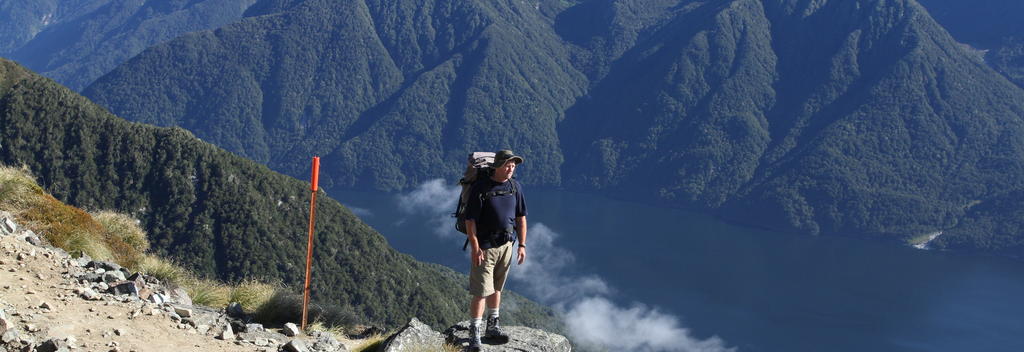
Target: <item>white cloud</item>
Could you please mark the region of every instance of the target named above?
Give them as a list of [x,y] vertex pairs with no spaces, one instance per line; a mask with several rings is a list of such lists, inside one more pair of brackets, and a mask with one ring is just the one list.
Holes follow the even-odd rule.
[[570,308],[564,313],[567,326],[571,336],[582,344],[597,348],[618,351],[684,351],[703,352],[736,351],[726,347],[724,341],[717,337],[701,340],[691,337],[688,329],[682,328],[676,318],[640,304],[635,304],[630,308],[619,307],[604,297],[594,296],[572,303]]
[[455,230],[455,220],[451,215],[455,210],[462,187],[458,185],[447,186],[444,179],[435,179],[423,183],[408,194],[396,196],[399,209],[406,214],[424,214],[430,217],[427,225],[433,228],[432,232],[442,238],[465,239],[464,235]]
[[447,186],[445,180],[441,179],[435,179],[423,183],[411,192],[407,194],[398,196],[398,205],[403,212],[410,213],[449,214],[454,211],[458,197],[461,192],[461,187],[458,185]]

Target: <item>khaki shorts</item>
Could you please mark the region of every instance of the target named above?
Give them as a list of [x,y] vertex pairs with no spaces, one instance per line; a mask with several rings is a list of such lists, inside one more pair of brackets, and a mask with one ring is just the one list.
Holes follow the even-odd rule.
[[513,254],[513,243],[511,241],[501,246],[484,250],[484,260],[480,266],[472,266],[469,277],[470,277],[469,291],[473,296],[480,297],[485,297],[503,289],[511,263]]

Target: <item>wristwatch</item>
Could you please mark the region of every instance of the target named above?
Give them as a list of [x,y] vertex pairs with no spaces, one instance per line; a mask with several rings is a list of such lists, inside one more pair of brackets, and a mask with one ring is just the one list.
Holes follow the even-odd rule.
[[526,245],[521,243],[518,245],[518,246],[522,248],[526,248]]

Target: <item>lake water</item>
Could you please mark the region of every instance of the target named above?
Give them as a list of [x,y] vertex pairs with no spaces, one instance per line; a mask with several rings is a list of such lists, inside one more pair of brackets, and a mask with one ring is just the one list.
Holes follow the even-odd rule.
[[[531,246],[530,260],[549,260],[569,252],[576,260],[560,264],[557,281],[596,276],[611,289],[602,296],[623,309],[640,306],[672,317],[697,341],[717,336],[725,346],[741,351],[1024,351],[1024,262],[1004,258],[926,251],[871,240],[795,235],[731,225],[711,217],[675,209],[665,209],[570,192],[527,190],[531,226],[542,224],[556,234],[550,245],[559,250],[544,257]],[[404,211],[398,195],[340,191],[331,195],[357,211],[365,221],[385,235],[394,247],[423,261],[439,263],[462,272],[468,271],[466,254],[461,251],[462,240],[451,229],[451,218],[443,218],[444,205],[433,211]],[[510,288],[545,303],[563,304],[523,287],[522,282],[512,282]],[[442,204],[444,195],[419,194]],[[671,350],[678,347],[642,346],[647,350]]]

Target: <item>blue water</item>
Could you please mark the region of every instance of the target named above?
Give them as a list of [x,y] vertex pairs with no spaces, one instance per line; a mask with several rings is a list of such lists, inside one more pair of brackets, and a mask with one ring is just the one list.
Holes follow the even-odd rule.
[[[555,243],[577,256],[569,275],[597,274],[615,289],[612,298],[618,303],[641,302],[678,317],[694,337],[701,339],[717,336],[740,351],[1024,351],[1024,262],[997,257],[918,250],[889,243],[852,238],[803,236],[731,225],[711,217],[675,209],[665,209],[593,196],[558,191],[528,192],[531,224],[542,223],[561,235]],[[423,261],[439,263],[465,273],[468,265],[460,238],[434,235],[438,215],[410,215],[399,210],[395,194],[341,192],[332,195],[344,204],[371,212],[361,218],[387,237],[392,246]]]

